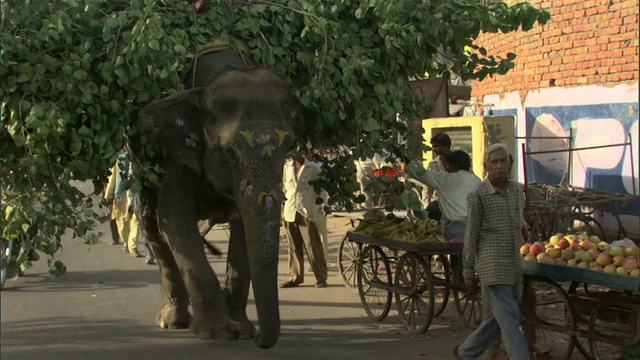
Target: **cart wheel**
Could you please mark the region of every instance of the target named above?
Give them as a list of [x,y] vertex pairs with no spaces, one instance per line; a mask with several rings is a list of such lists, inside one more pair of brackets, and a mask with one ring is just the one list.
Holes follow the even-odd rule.
[[531,321],[524,327],[526,336],[534,342],[536,350],[548,355],[552,359],[569,359],[575,344],[574,333],[576,329],[576,324],[573,309],[565,292],[556,282],[543,277],[527,276],[526,280],[529,286],[530,293],[523,295],[523,304],[529,302],[533,308],[529,317]]
[[[608,317],[625,314],[623,315],[628,315],[627,320],[633,317],[633,315],[624,310],[613,310],[608,312],[604,309],[611,310],[610,308],[606,308],[601,304],[593,309],[590,317],[588,330],[590,335],[596,335],[594,339],[590,337],[588,341],[592,359],[595,360],[616,360],[623,359],[621,352],[621,345],[601,340],[604,337],[603,334],[599,334],[601,329],[607,328],[615,330],[618,334],[622,329],[622,325],[613,320],[606,318]],[[633,330],[629,329],[630,333]]]
[[389,290],[391,287],[391,273],[389,263],[383,251],[378,246],[368,245],[363,250],[358,260],[357,275],[357,286],[363,308],[370,318],[376,321],[382,321],[388,314],[391,307],[392,295]]
[[404,325],[410,333],[421,334],[427,330],[433,318],[434,310],[434,290],[432,278],[429,265],[425,262],[423,258],[411,253],[405,253],[399,260],[396,268],[394,285],[396,305]]
[[338,266],[345,286],[350,289],[355,289],[357,285],[357,272],[359,248],[358,244],[349,240],[346,235],[340,244],[338,255]]
[[461,261],[460,256],[452,255],[451,259],[452,277],[453,278],[451,290],[453,291],[453,296],[456,309],[460,317],[464,322],[467,327],[476,328],[481,322],[484,316],[483,312],[480,286],[478,283],[474,289],[467,289],[463,279]]
[[439,316],[445,309],[447,305],[450,291],[451,269],[448,259],[446,255],[436,255],[428,258],[427,257],[434,285],[434,317]]
[[[582,313],[574,306],[572,306],[574,312],[573,314],[578,332],[575,338],[575,345],[579,352],[588,360],[592,360],[594,359],[590,352],[588,338],[584,336],[588,331],[590,317],[590,313]],[[588,284],[582,284],[574,282],[573,281],[566,292],[569,297],[571,304],[572,302],[571,295],[589,294]]]

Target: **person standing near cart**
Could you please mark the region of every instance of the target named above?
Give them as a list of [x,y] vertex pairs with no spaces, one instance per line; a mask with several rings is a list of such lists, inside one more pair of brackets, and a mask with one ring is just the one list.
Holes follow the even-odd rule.
[[[445,158],[451,151],[451,137],[446,133],[438,133],[430,139],[431,149],[435,156],[435,157],[429,164],[427,168],[430,170],[446,172],[445,163]],[[437,220],[441,220],[442,213],[440,208],[439,195],[438,190],[430,186],[423,189],[423,202],[430,218]]]
[[453,350],[457,359],[468,360],[480,358],[501,333],[510,360],[530,360],[529,348],[524,336],[520,330],[520,319],[519,298],[523,279],[519,251],[522,241],[522,229],[526,226],[521,215],[522,204],[518,184],[510,179],[510,174],[513,160],[504,144],[492,144],[485,151],[484,165],[488,175],[481,185],[468,196],[468,212],[463,251],[463,275],[466,287],[473,288],[480,280],[481,290],[487,297],[490,307],[482,322],[464,342]]
[[408,175],[433,189],[438,191],[440,198],[441,221],[443,233],[448,240],[454,242],[462,242],[465,230],[465,224],[467,216],[467,196],[481,184],[483,181],[470,171],[471,160],[468,154],[461,150],[457,150],[450,153],[445,157],[447,164],[447,171],[442,171],[425,169],[418,163],[414,162],[410,162],[407,168]]

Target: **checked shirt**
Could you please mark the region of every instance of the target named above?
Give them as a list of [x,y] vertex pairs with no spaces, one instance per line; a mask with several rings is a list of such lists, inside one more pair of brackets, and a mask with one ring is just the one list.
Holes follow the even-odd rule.
[[522,282],[522,273],[519,249],[522,243],[521,227],[525,225],[522,215],[522,198],[518,184],[510,180],[508,184],[507,196],[503,195],[492,186],[487,178],[468,197],[467,223],[463,251],[463,275],[465,279],[473,279],[475,274],[479,275],[481,286],[502,285],[515,285]]

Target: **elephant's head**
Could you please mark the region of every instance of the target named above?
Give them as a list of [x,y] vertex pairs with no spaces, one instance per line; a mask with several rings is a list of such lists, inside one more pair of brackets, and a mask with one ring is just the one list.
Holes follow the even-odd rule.
[[282,173],[286,156],[294,141],[294,128],[301,123],[301,109],[284,82],[270,70],[258,67],[250,69],[233,69],[222,72],[209,81],[206,87],[190,89],[150,105],[142,111],[142,132],[151,135],[151,139],[162,146],[165,154],[181,161],[215,188],[217,192],[236,204],[245,225],[245,231],[255,299],[259,319],[260,333],[257,339],[258,345],[265,348],[272,346],[278,339],[280,327],[277,292],[277,269],[281,205],[283,200],[281,191]]

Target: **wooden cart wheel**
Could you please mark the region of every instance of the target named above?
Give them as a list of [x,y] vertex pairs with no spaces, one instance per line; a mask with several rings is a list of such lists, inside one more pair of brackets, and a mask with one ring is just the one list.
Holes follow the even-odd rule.
[[425,262],[423,258],[411,253],[405,253],[399,260],[396,266],[394,285],[395,298],[398,311],[404,325],[410,333],[421,334],[427,330],[433,318],[434,310],[434,291],[432,277],[429,265]]
[[391,308],[392,294],[389,290],[392,284],[392,280],[390,266],[385,254],[378,246],[372,245],[367,245],[362,251],[358,261],[357,272],[357,286],[362,305],[365,311],[370,318],[376,321],[381,321],[387,316]]
[[355,289],[357,285],[357,272],[359,252],[359,247],[357,243],[348,240],[348,236],[345,236],[339,246],[338,259],[338,266],[345,286],[350,289]]
[[474,289],[467,289],[463,279],[461,259],[458,255],[452,255],[450,260],[451,262],[452,275],[451,290],[453,293],[454,302],[458,313],[460,317],[464,322],[467,327],[476,328],[482,321],[484,317],[480,286],[478,283]]
[[[575,346],[575,335],[576,325],[574,311],[564,290],[555,282],[543,277],[527,276],[525,282],[528,287],[523,296],[523,313],[526,319],[526,325],[522,328],[529,341],[534,343],[536,351],[551,359],[569,359]],[[531,310],[527,312],[525,303]]]
[[[613,314],[606,314],[604,304],[599,304],[592,310],[589,322],[589,332],[590,338],[588,340],[591,356],[593,360],[618,360],[623,359],[621,352],[621,345],[601,340],[607,335],[601,334],[606,332],[605,328],[616,329],[618,334],[621,329],[621,325],[616,325],[615,321],[609,322],[607,318]],[[631,317],[630,314],[627,319]]]
[[451,280],[451,268],[449,264],[449,261],[446,255],[436,255],[431,257],[427,258],[434,283],[434,317],[439,316],[445,309],[447,305],[449,297]]

